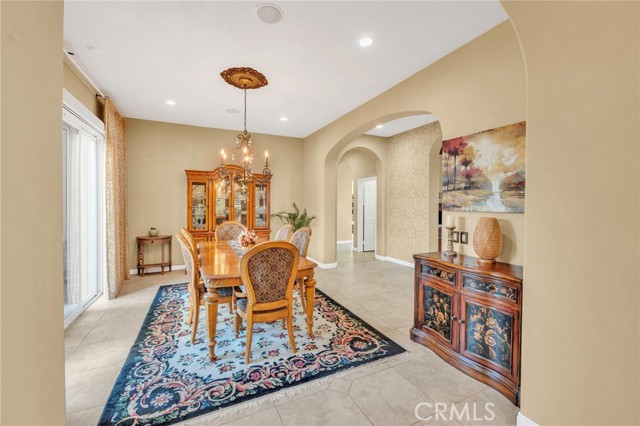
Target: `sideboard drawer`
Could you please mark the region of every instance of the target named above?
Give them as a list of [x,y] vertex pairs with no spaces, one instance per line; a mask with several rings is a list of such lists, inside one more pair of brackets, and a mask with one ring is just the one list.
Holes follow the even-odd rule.
[[469,290],[504,301],[514,304],[518,304],[520,288],[518,286],[501,281],[484,277],[481,277],[470,274],[462,273],[462,290]]
[[425,262],[420,262],[420,275],[424,277],[433,277],[438,279],[444,283],[455,287],[457,280],[457,272],[440,266]]

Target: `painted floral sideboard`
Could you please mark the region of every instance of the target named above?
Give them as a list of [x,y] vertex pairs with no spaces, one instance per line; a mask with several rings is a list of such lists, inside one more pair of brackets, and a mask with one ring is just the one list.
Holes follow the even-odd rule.
[[414,255],[415,264],[414,325],[411,331],[412,340],[427,346],[447,362],[470,376],[491,386],[519,406],[522,285],[523,267],[502,263],[488,264],[478,264],[476,258],[460,255],[452,257],[446,256],[441,252]]

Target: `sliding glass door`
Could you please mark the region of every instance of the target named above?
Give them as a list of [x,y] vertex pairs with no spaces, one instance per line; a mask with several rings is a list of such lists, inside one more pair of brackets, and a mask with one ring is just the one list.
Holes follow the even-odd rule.
[[102,293],[104,282],[105,247],[104,238],[104,140],[102,132],[65,107],[63,111],[64,183],[64,307],[65,325],[69,324],[91,302]]

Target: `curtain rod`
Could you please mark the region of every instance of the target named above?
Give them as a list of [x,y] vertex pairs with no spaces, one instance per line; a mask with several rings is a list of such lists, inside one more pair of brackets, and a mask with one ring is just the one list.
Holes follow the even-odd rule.
[[106,99],[106,96],[102,92],[97,86],[88,76],[72,57],[69,51],[63,49],[63,57],[65,61],[78,75],[85,84],[95,92],[95,96],[98,98]]

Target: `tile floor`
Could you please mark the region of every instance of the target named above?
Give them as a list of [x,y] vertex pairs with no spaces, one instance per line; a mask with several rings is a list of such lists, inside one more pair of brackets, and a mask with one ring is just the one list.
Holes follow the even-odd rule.
[[[295,395],[244,410],[232,415],[213,419],[202,416],[184,424],[229,425],[403,425],[442,424],[456,426],[473,424],[484,425],[515,425],[518,409],[499,393],[448,365],[429,350],[412,342],[408,337],[413,318],[413,269],[374,259],[373,253],[352,253],[349,246],[341,245],[338,251],[338,269],[317,270],[317,287],[408,350],[407,355],[372,366],[360,368]],[[121,296],[114,300],[99,299],[68,327],[65,333],[66,363],[67,425],[95,425],[159,285],[187,281],[182,270],[163,275],[134,276],[125,285]],[[428,420],[421,420],[435,413],[436,407],[439,413]],[[486,403],[493,403],[486,412]]]

